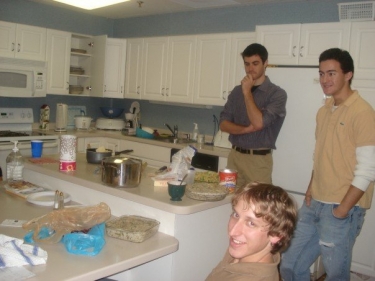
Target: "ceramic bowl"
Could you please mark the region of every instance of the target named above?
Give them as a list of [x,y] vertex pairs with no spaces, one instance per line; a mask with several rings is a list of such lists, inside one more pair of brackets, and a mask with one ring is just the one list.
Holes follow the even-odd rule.
[[171,197],[170,201],[181,201],[183,196],[184,196],[186,187],[186,182],[182,182],[182,184],[180,185],[181,182],[179,181],[169,181],[168,184],[168,193]]
[[105,107],[100,107],[100,109],[102,113],[105,117],[112,118],[116,118],[120,116],[124,110],[123,108]]

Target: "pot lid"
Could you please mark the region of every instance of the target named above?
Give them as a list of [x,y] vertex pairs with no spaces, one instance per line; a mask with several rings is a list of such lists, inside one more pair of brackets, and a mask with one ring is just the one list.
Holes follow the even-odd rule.
[[103,163],[111,163],[118,164],[122,163],[129,164],[142,164],[142,161],[139,159],[129,157],[115,156],[110,156],[112,157],[108,157],[103,160]]

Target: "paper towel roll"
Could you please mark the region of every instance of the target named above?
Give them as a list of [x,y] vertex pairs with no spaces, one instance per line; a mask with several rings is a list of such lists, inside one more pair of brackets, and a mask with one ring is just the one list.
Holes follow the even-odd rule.
[[62,135],[60,138],[60,161],[67,162],[71,162],[76,161],[76,151],[77,141],[77,137],[73,135]]

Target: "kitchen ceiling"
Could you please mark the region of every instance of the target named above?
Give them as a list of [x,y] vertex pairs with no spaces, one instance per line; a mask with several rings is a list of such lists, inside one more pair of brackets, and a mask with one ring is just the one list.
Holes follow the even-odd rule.
[[63,8],[98,16],[115,19],[135,17],[182,12],[213,8],[220,8],[234,6],[271,3],[282,2],[298,2],[315,1],[313,0],[131,0],[127,2],[121,3],[106,7],[100,8],[93,10],[85,10],[51,0],[27,0],[29,1],[49,5],[56,7]]

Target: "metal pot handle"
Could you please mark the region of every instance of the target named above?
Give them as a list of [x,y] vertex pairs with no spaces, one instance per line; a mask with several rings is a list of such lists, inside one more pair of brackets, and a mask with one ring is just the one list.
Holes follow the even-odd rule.
[[127,149],[129,150],[118,151],[120,152],[115,152],[115,155],[119,155],[123,153],[125,154],[128,153],[135,151],[132,149]]

